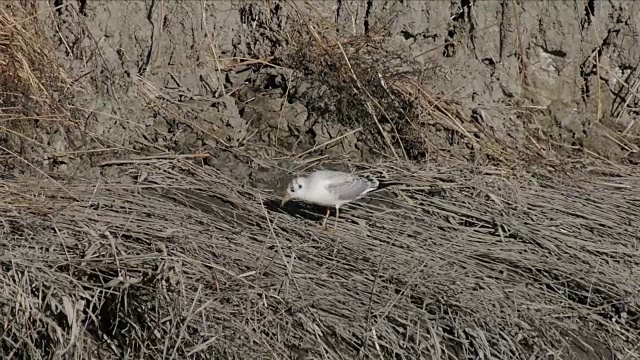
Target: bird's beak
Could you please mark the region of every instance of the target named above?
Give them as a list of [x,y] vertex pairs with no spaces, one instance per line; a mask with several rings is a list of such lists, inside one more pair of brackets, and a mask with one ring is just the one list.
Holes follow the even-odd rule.
[[291,200],[292,198],[289,194],[285,194],[285,196],[283,198],[281,202],[281,206],[282,206],[287,202]]

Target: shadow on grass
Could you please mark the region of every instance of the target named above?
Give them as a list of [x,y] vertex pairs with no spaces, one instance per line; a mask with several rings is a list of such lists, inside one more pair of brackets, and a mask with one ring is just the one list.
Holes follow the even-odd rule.
[[310,204],[294,200],[288,202],[281,206],[281,199],[264,199],[264,205],[268,210],[276,212],[283,212],[295,217],[299,217],[311,221],[323,221],[328,208],[330,211],[330,215],[335,216],[335,208],[329,208],[320,205]]

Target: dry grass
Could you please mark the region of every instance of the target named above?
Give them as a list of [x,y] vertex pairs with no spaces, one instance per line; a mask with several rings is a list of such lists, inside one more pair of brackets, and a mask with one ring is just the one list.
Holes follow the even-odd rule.
[[216,171],[186,161],[155,161],[121,169],[131,178],[105,183],[77,182],[67,187],[80,201],[62,195],[57,185],[24,181],[1,183],[2,257],[0,308],[7,321],[1,342],[2,352],[34,359],[64,354],[64,359],[103,355],[107,358],[213,357],[240,358],[263,356],[288,359],[305,353],[314,358],[421,358],[460,359],[468,356],[501,359],[525,359],[569,352],[572,335],[597,349],[607,347],[628,359],[640,358],[634,344],[640,343],[638,255],[639,177],[535,179],[526,176],[477,174],[463,169],[436,169],[380,165],[391,179],[404,179],[406,186],[374,195],[371,200],[347,207],[336,234],[320,230],[313,221],[287,214],[275,207],[273,192],[246,187]]
[[[388,26],[396,20],[392,5],[369,20],[369,32],[365,34],[356,33],[347,27],[337,33],[334,16],[323,16],[312,1],[301,7],[292,2],[287,2],[293,17],[286,32],[288,43],[278,64],[305,74],[300,78],[316,90],[306,100],[312,113],[351,129],[363,128],[359,140],[375,148],[384,149],[388,157],[405,160],[437,160],[449,157],[483,163],[496,163],[526,167],[531,163],[556,165],[570,158],[580,157],[623,162],[638,151],[637,135],[632,134],[634,122],[625,127],[598,120],[592,124],[585,121],[585,132],[593,127],[605,134],[575,146],[576,140],[581,137],[564,128],[553,118],[556,114],[525,99],[505,96],[502,103],[483,103],[479,100],[460,99],[457,89],[447,94],[437,93],[438,82],[447,82],[447,77],[438,73],[438,63],[422,64],[392,41]],[[527,77],[526,55],[521,40],[518,9],[514,9],[518,54],[521,61],[519,83],[522,88],[535,93]],[[625,93],[625,104],[638,97],[637,87],[632,87],[621,80],[620,90]],[[442,51],[448,47],[463,46],[449,39],[429,51]],[[627,107],[621,103],[607,117],[620,118]],[[600,72],[600,65],[593,59],[588,59],[589,66]],[[603,141],[611,141],[615,152],[602,145]],[[603,110],[598,104],[598,117]],[[470,35],[459,33],[458,38]],[[550,126],[541,125],[550,121]],[[352,18],[354,24],[360,20]],[[588,118],[584,112],[579,115]]]
[[304,10],[289,2],[295,16],[287,30],[289,45],[281,60],[282,64],[303,73],[303,81],[312,83],[312,87],[317,89],[307,101],[311,112],[318,114],[323,118],[350,128],[364,128],[360,140],[375,148],[384,149],[388,155],[398,160],[433,160],[452,156],[451,146],[459,149],[458,157],[467,160],[485,158],[505,164],[527,161],[532,157],[537,157],[539,162],[546,159],[536,152],[532,143],[521,144],[518,148],[505,144],[491,126],[492,121],[478,109],[479,115],[471,115],[461,102],[456,100],[456,94],[437,94],[425,79],[433,78],[437,65],[427,68],[390,42],[387,28],[394,20],[394,14],[390,12],[374,22],[368,34],[346,35],[336,33],[334,18],[309,15],[315,5],[309,2]]
[[21,5],[20,1],[14,2],[3,2],[0,12],[0,65],[3,69],[0,73],[0,164],[6,171],[16,168],[23,170],[32,171],[33,167],[46,168],[48,163],[54,162],[65,163],[72,157],[76,158],[87,153],[103,150],[114,145],[85,129],[78,119],[84,119],[73,115],[79,113],[68,105],[75,90],[74,83],[57,62],[54,47],[46,37],[45,25],[34,7]]
[[26,153],[30,151],[41,151],[47,148],[47,144],[41,142],[37,135],[38,129],[49,129],[48,133],[54,133],[57,126],[65,122],[69,116],[60,99],[69,83],[63,71],[49,54],[50,50],[42,46],[47,43],[42,41],[42,27],[35,19],[33,11],[27,10],[16,4],[8,3],[0,11],[0,64],[3,69],[0,75],[0,131],[0,145],[10,149],[19,149]]

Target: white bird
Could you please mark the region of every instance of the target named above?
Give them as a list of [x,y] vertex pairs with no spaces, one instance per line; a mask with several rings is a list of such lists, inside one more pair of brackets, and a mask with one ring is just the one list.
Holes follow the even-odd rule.
[[[336,208],[336,215],[334,231],[337,227],[340,206],[359,199],[371,191],[378,189],[380,183],[375,179],[369,179],[344,172],[327,170],[319,170],[305,177],[298,177],[292,180],[288,185],[287,192],[282,201],[281,206],[287,202],[295,199],[327,207],[334,207]],[[328,208],[322,226],[324,229],[328,217],[330,213],[330,209]]]

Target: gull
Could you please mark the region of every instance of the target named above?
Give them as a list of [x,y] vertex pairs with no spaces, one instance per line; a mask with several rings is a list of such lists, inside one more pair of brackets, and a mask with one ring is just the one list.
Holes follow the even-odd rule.
[[327,211],[322,226],[324,229],[330,212],[330,207],[336,207],[336,215],[334,232],[337,228],[339,212],[339,208],[343,205],[361,198],[370,192],[379,188],[379,182],[375,179],[369,179],[344,172],[328,170],[320,170],[314,172],[307,176],[298,177],[292,180],[288,185],[287,191],[281,203],[281,206],[291,200],[299,200],[327,207]]

